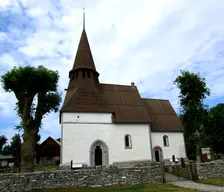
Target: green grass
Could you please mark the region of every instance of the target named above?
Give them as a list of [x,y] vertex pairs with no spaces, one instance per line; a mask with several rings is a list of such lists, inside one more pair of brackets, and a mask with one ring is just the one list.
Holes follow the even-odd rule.
[[41,171],[53,171],[57,170],[57,166],[56,165],[53,165],[49,166],[45,166],[39,167],[35,167],[34,172]]
[[74,188],[60,189],[39,190],[35,190],[31,192],[165,192],[163,191],[168,192],[198,192],[198,190],[195,190],[187,189],[179,187],[169,184],[151,184],[149,185],[142,185],[126,186],[108,187],[100,187],[102,188],[95,187],[91,188],[87,187]]
[[224,178],[212,178],[208,179],[204,179],[197,181],[200,183],[213,185],[220,186],[224,186]]
[[180,177],[189,178],[189,170],[184,169],[182,170],[178,170],[177,174],[176,175]]
[[[169,167],[168,165],[165,169],[165,171],[171,174],[176,176],[185,178],[189,178],[190,171],[189,167],[183,168],[182,169],[179,165],[178,170],[176,166],[173,167],[171,171],[169,168]],[[171,165],[170,167],[172,167]]]

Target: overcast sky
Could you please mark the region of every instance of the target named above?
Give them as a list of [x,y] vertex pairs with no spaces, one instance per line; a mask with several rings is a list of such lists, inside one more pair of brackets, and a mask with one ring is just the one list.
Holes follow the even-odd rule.
[[[224,101],[224,23],[224,0],[85,0],[46,0],[42,1],[36,0],[0,0],[0,76],[15,66],[30,65],[34,66],[43,65],[49,69],[58,70],[60,74],[59,90],[64,93],[68,83],[68,73],[72,66],[76,52],[82,29],[83,7],[86,7],[86,30],[97,70],[100,74],[100,82],[115,84],[130,84],[134,81],[143,97],[169,99],[176,111],[178,112],[178,91],[173,82],[182,68],[194,72],[200,72],[202,76],[206,78],[207,85],[211,90],[211,96],[205,100],[210,107]],[[20,122],[14,110],[16,100],[13,93],[5,93],[1,86],[0,91],[0,135],[4,134],[9,138],[17,132],[13,128]],[[43,120],[43,127],[40,132],[43,140],[49,136],[56,138],[60,137],[59,114],[52,113]]]

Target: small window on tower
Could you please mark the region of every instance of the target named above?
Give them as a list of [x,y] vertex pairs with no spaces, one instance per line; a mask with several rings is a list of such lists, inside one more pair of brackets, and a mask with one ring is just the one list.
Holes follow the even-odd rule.
[[90,71],[87,71],[87,77],[90,78]]
[[75,74],[75,78],[78,78],[78,73],[76,72]]
[[85,75],[85,70],[82,70],[82,76],[84,79]]

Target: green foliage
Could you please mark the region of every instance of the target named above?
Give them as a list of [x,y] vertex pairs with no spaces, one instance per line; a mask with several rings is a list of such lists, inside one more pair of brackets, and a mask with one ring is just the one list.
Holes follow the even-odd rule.
[[181,75],[176,78],[174,84],[179,88],[180,92],[179,96],[180,100],[181,112],[181,119],[184,126],[184,133],[187,151],[188,155],[196,154],[199,155],[200,147],[203,143],[202,136],[204,132],[203,129],[204,129],[203,124],[207,120],[208,114],[208,107],[202,102],[206,97],[210,95],[210,90],[206,86],[205,79],[200,77],[200,74],[191,73],[188,71],[181,71]]
[[4,148],[2,150],[1,154],[4,155],[11,155],[11,150],[10,145],[8,145],[4,146]]
[[7,138],[3,135],[0,135],[0,154],[4,146],[7,142]]
[[205,130],[204,134],[208,137],[207,138],[206,142],[213,147],[214,152],[219,153],[224,153],[224,147],[223,149],[224,143],[224,104],[219,104],[214,107],[210,109],[207,121],[205,123]]
[[20,163],[21,157],[21,144],[22,146],[21,138],[19,134],[15,134],[12,138],[10,144],[5,146],[3,149],[2,154],[5,155],[13,155],[15,158],[15,163],[18,164]]
[[[4,89],[7,92],[13,92],[18,100],[16,108],[17,112],[20,117],[27,115],[29,119],[34,120],[39,117],[41,118],[46,114],[52,111],[57,112],[59,109],[59,105],[61,101],[61,95],[57,91],[57,84],[59,79],[59,75],[57,71],[49,70],[42,66],[40,66],[37,68],[29,66],[21,67],[15,68],[5,74],[1,77],[1,81]],[[33,102],[35,96],[37,96],[37,107]],[[28,107],[28,111],[24,110],[25,107]],[[23,114],[26,112],[28,114]]]
[[181,70],[181,75],[177,77],[174,83],[175,83],[178,88],[179,88],[180,92],[179,99],[180,97],[180,104],[184,111],[187,111],[190,107],[190,110],[193,106],[194,110],[197,110],[197,105],[199,108],[203,104],[203,100],[208,96],[210,95],[210,91],[206,86],[205,78],[201,78],[199,73],[195,74],[196,73],[191,73],[188,71]]

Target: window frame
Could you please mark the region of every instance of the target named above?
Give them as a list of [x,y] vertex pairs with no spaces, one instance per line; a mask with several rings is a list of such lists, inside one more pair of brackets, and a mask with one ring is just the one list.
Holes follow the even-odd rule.
[[164,147],[169,147],[169,137],[166,135],[164,135],[163,138],[163,143]]
[[[132,149],[132,144],[131,135],[130,134],[126,134],[124,137],[124,141],[125,149]],[[127,147],[126,142],[126,138],[128,138],[128,143],[129,141],[128,145],[129,144]]]

